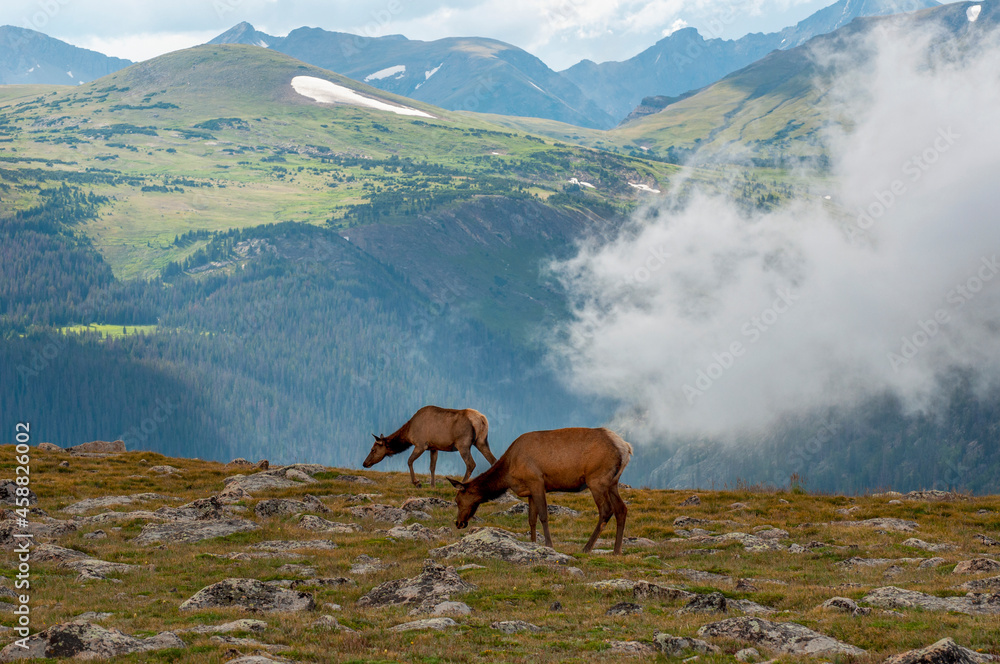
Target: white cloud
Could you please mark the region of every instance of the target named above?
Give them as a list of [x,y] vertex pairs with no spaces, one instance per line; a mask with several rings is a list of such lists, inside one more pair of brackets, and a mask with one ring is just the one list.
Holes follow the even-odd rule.
[[188,48],[202,44],[215,37],[218,32],[201,32],[167,33],[145,33],[116,37],[104,37],[96,35],[85,35],[74,38],[55,36],[75,45],[116,57],[137,61],[142,61],[174,51]]

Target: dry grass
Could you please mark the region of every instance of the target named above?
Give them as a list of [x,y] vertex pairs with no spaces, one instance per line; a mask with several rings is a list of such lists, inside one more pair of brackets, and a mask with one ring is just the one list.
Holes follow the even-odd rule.
[[[617,577],[648,580],[701,591],[718,590],[730,597],[750,599],[781,611],[771,619],[795,621],[868,650],[870,662],[950,636],[963,645],[1000,655],[1000,617],[904,611],[898,616],[877,611],[860,619],[815,608],[824,600],[837,595],[859,599],[871,588],[890,584],[940,595],[963,594],[952,587],[970,578],[951,575],[954,563],[988,551],[974,536],[981,532],[1000,539],[1000,497],[983,497],[951,502],[908,501],[889,506],[887,496],[848,497],[785,492],[763,493],[746,489],[700,493],[700,507],[678,507],[691,492],[627,489],[622,492],[631,509],[626,536],[650,538],[658,543],[652,548],[627,547],[624,557],[579,553],[597,518],[590,494],[552,495],[554,503],[580,510],[580,517],[551,517],[556,548],[575,557],[586,578],[576,579],[563,568],[476,561],[487,568],[461,572],[479,590],[455,599],[467,602],[474,612],[449,631],[394,633],[387,628],[411,620],[406,608],[360,609],[353,605],[360,596],[383,581],[417,574],[429,549],[458,539],[453,529],[437,543],[393,542],[384,537],[389,525],[367,520],[358,534],[332,536],[340,548],[330,551],[305,551],[295,557],[233,561],[206,556],[245,550],[250,543],[272,539],[313,539],[322,536],[298,528],[290,517],[265,520],[260,531],[192,544],[138,547],[130,543],[145,522],[87,526],[57,542],[103,559],[149,567],[119,576],[122,582],[101,581],[77,582],[74,572],[41,562],[33,565],[32,605],[35,630],[92,610],[115,613],[102,623],[139,636],[197,624],[213,624],[248,616],[235,610],[179,612],[178,605],[204,586],[227,577],[281,578],[276,569],[287,562],[316,566],[320,576],[345,576],[354,558],[363,553],[398,563],[398,567],[356,579],[357,586],[313,591],[320,610],[309,614],[261,615],[270,627],[257,639],[294,648],[283,655],[302,662],[567,662],[616,661],[619,657],[606,652],[610,640],[650,640],[656,630],[687,637],[718,617],[675,614],[681,604],[642,599],[643,614],[626,618],[606,617],[606,608],[630,596],[600,593],[583,583]],[[218,493],[226,476],[240,472],[215,463],[135,452],[104,458],[84,458],[34,450],[32,465],[33,487],[45,512],[63,519],[60,509],[84,498],[154,492],[189,500]],[[805,545],[814,541],[857,549],[818,548],[804,554],[747,552],[739,543],[725,544],[714,556],[683,553],[700,545],[674,539],[673,519],[680,515],[739,523],[702,526],[716,534],[769,525],[789,530],[792,541]],[[260,494],[246,504],[250,511],[258,498],[381,492],[376,502],[397,505],[412,495],[454,498],[450,487],[414,489],[405,474],[346,471],[376,479],[377,487],[342,482],[329,474],[317,484]],[[884,568],[841,569],[834,564],[851,556],[890,558],[935,556],[900,544],[909,537],[959,544],[959,551],[942,554],[950,563],[930,571],[906,565],[903,575],[884,581]],[[183,635],[188,648],[125,657],[123,661],[220,663],[232,656],[228,646],[212,642],[208,636]],[[913,535],[822,523],[873,517],[897,517],[919,521],[920,527]],[[726,582],[716,587],[692,584],[674,570],[689,568],[756,580],[756,590],[742,593]],[[526,518],[492,516],[506,506],[484,505],[476,525],[493,525],[517,532],[527,531]],[[488,627],[493,620],[523,619],[546,628],[541,634],[504,635]],[[320,613],[331,613],[359,634],[336,633],[310,627]],[[331,520],[356,522],[345,499],[327,499]],[[1,447],[0,477],[13,476],[13,447]],[[436,509],[428,527],[451,526],[454,515],[451,509]],[[732,653],[747,644],[728,643],[725,656],[701,656],[703,662],[732,662]],[[171,464],[183,472],[165,477],[148,473],[149,466]],[[101,528],[109,534],[105,540],[84,539],[83,534]],[[115,507],[119,510],[156,509],[161,503]],[[847,518],[834,510],[851,505],[861,508]],[[749,510],[730,510],[733,502],[747,503]],[[327,602],[343,605],[339,612],[322,607]],[[562,611],[548,608],[559,600]],[[976,515],[984,507],[993,514]],[[66,458],[70,468],[57,467]]]

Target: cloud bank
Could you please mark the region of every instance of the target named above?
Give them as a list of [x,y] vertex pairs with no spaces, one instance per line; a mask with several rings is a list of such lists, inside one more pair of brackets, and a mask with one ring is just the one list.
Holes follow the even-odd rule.
[[637,437],[658,441],[674,436],[728,437],[766,429],[788,414],[855,404],[875,394],[894,393],[911,409],[932,409],[940,376],[953,367],[973,368],[985,383],[1000,377],[1000,191],[1000,83],[995,65],[1000,52],[996,33],[979,35],[973,42],[949,40],[932,30],[917,32],[906,26],[877,32],[853,51],[871,55],[860,70],[820,53],[815,56],[841,71],[829,95],[831,124],[827,135],[834,172],[819,191],[769,212],[746,216],[730,198],[696,191],[682,206],[676,198],[636,215],[617,239],[586,241],[574,258],[552,266],[571,296],[575,318],[552,341],[553,355],[571,386],[584,393],[617,399],[644,427]]

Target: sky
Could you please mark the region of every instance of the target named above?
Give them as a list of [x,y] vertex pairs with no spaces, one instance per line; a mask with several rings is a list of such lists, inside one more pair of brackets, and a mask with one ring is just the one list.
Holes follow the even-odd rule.
[[67,42],[110,55],[138,61],[205,42],[244,20],[263,32],[280,37],[301,26],[375,36],[394,34],[425,40],[456,36],[489,37],[509,42],[536,55],[554,69],[562,70],[585,58],[599,62],[628,59],[678,28],[694,26],[706,37],[737,38],[751,32],[771,32],[793,24],[834,0],[471,0],[463,3],[432,0],[178,0],[163,2],[125,0],[4,0],[0,5],[0,23],[34,29]]

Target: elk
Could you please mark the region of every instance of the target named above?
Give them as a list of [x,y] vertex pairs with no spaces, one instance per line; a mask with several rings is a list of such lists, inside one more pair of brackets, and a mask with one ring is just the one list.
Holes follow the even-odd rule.
[[633,453],[631,445],[606,428],[564,428],[554,430],[530,432],[519,436],[495,464],[471,481],[448,479],[458,490],[455,501],[458,507],[456,525],[457,529],[465,529],[481,503],[497,498],[509,489],[519,496],[528,498],[531,541],[536,542],[536,519],[541,519],[546,546],[553,547],[548,525],[547,492],[579,492],[589,487],[599,510],[599,521],[583,550],[590,553],[605,525],[614,515],[617,527],[614,554],[621,554],[627,508],[618,491],[619,480]]
[[389,456],[396,455],[413,446],[408,462],[412,483],[418,488],[422,485],[415,477],[413,464],[425,451],[430,450],[430,463],[431,485],[435,487],[435,471],[438,452],[458,451],[467,466],[463,481],[468,480],[476,466],[470,450],[474,445],[492,465],[496,460],[488,445],[488,421],[482,413],[472,409],[447,409],[434,406],[425,406],[417,411],[403,426],[389,436],[373,435],[375,442],[362,465],[367,469]]

